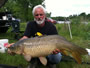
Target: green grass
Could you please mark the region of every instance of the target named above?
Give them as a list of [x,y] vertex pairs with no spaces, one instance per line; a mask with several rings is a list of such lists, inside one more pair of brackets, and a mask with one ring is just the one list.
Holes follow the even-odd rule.
[[[90,40],[87,40],[79,36],[74,36],[73,34],[73,39],[70,38],[69,34],[68,29],[65,28],[68,28],[64,26],[66,25],[60,24],[56,24],[57,29],[59,34],[60,35],[64,37],[71,42],[76,44],[76,45],[80,46],[84,48],[90,48]],[[19,55],[10,55],[6,53],[2,54],[0,52],[0,64],[12,65],[13,67],[13,65],[16,66],[20,66],[20,65],[24,68],[26,68],[27,64],[28,66],[28,61],[27,63],[23,56]],[[57,68],[90,68],[90,64],[87,64],[86,62],[89,62],[90,63],[90,56],[82,56],[83,63],[84,61],[85,63],[83,64],[78,64],[74,61],[72,60],[68,60],[67,62],[65,61],[61,61],[58,65],[57,63]],[[14,36],[15,34],[11,32],[11,26],[8,31],[9,32],[3,33],[0,34],[0,38],[3,38],[1,39],[5,38],[9,39],[9,43],[12,43],[17,41],[19,40],[14,39]],[[25,30],[26,24],[27,23],[20,23],[21,25],[20,26],[20,30],[23,31]],[[45,68],[47,67],[40,66],[40,68]],[[24,34],[22,33],[19,35],[21,36]]]

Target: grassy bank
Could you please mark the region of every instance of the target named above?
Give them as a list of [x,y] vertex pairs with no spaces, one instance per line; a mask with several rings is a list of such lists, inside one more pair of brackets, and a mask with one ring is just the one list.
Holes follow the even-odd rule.
[[[64,37],[70,41],[71,42],[75,43],[75,44],[84,48],[90,48],[90,40],[85,38],[86,37],[82,37],[85,35],[81,36],[79,33],[75,34],[73,33],[75,33],[73,29],[71,30],[73,30],[72,33],[73,31],[72,36],[73,37],[71,40],[67,25],[61,24],[56,24],[57,29],[59,34],[60,35]],[[13,65],[16,66],[22,66],[23,68],[27,68],[25,67],[28,65],[28,61],[27,63],[25,59],[24,61],[24,57],[20,55],[12,55],[14,56],[7,54],[8,53],[2,54],[0,52],[0,64],[12,65],[13,67]],[[57,68],[90,68],[90,64],[88,64],[86,63],[89,62],[90,63],[90,58],[89,60],[90,57],[88,56],[82,56],[83,58],[83,62],[85,63],[81,64],[77,64],[74,60],[73,62],[73,59],[69,59],[71,60],[67,59],[67,61],[61,61],[58,65],[57,63]],[[8,31],[9,32],[3,33],[0,34],[0,39],[6,38],[9,39],[9,43],[10,43],[14,42],[19,41],[14,38],[15,34],[11,32],[11,26]],[[20,23],[20,30],[23,31],[25,30],[26,24],[27,23]],[[20,35],[20,37],[24,34],[22,33],[18,34]],[[82,31],[82,30],[79,31],[78,29],[78,32]],[[43,67],[41,66],[41,68],[45,68]],[[82,34],[84,32],[80,33]]]

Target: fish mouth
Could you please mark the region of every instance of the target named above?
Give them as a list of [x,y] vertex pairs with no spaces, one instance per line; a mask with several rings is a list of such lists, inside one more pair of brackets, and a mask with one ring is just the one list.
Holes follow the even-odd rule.
[[13,52],[9,49],[7,50],[8,54],[13,55],[17,54]]
[[17,54],[13,52],[11,52],[10,55],[14,55],[13,56]]

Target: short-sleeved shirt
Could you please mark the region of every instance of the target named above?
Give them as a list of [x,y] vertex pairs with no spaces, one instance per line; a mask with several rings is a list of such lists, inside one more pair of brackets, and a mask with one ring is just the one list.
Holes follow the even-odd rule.
[[35,37],[35,35],[38,31],[39,32],[43,35],[53,35],[58,34],[58,33],[54,24],[50,22],[46,21],[45,20],[45,25],[42,27],[38,26],[36,22],[37,21],[30,21],[32,22],[28,22],[27,25],[26,29],[24,33],[24,36],[31,37]]

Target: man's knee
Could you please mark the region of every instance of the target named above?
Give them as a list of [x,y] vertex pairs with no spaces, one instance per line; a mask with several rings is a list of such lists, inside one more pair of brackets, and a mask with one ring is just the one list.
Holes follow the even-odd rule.
[[62,57],[61,53],[57,53],[59,54],[52,54],[47,56],[49,62],[55,64],[59,63],[60,62]]

